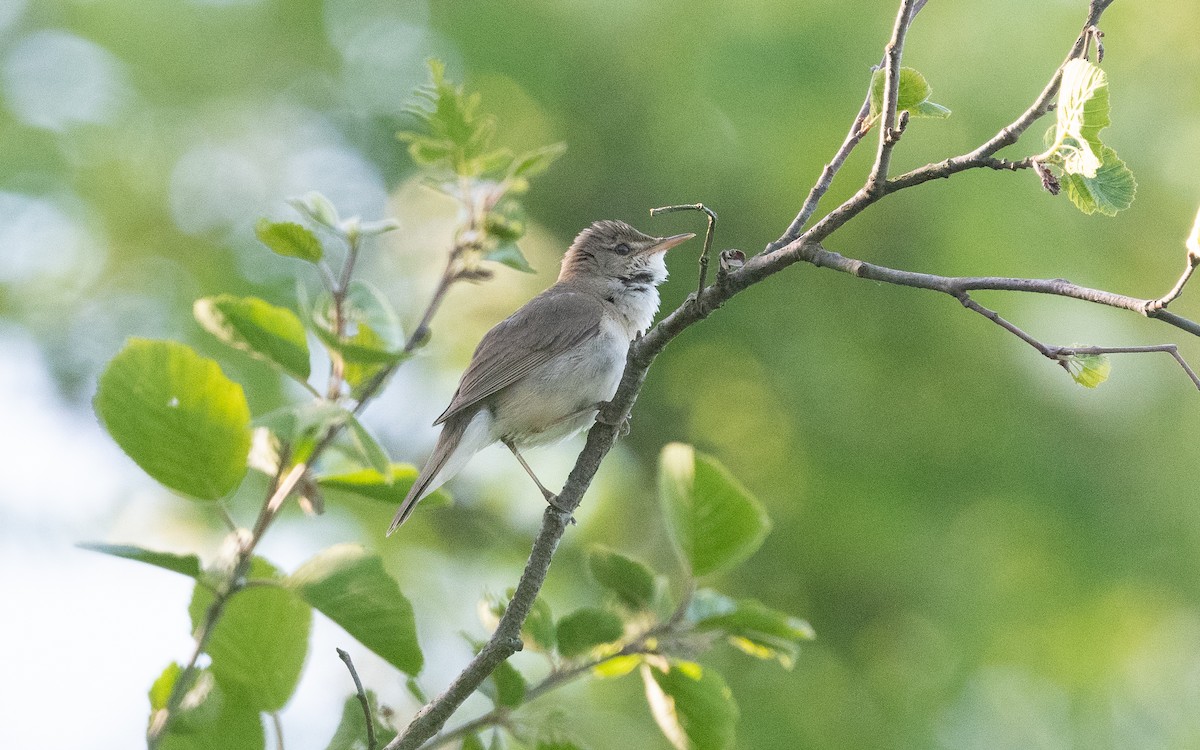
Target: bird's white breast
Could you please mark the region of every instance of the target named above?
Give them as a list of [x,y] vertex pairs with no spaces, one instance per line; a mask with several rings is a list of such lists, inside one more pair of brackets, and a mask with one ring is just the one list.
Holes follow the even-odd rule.
[[499,439],[512,439],[520,445],[533,445],[551,443],[571,436],[594,421],[597,403],[610,400],[614,396],[624,369],[629,342],[624,323],[606,315],[601,321],[599,334],[538,367],[527,376],[496,395],[494,412],[498,415],[493,430]]

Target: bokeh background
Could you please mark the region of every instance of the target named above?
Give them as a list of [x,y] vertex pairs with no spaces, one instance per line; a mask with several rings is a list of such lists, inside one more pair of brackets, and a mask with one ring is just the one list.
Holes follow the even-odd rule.
[[[299,267],[255,244],[254,219],[289,214],[282,198],[316,188],[348,215],[399,217],[405,228],[372,249],[365,271],[412,323],[430,294],[453,221],[453,206],[413,183],[414,167],[393,136],[428,56],[438,56],[499,116],[501,142],[519,149],[562,139],[570,150],[529,194],[531,278],[502,268],[491,284],[455,288],[422,357],[406,366],[367,418],[398,460],[423,460],[436,433],[430,428],[481,333],[553,279],[560,254],[576,231],[595,218],[624,218],[658,234],[699,229],[698,216],[647,217],[650,206],[703,200],[722,215],[716,245],[756,251],[781,233],[846,130],[894,19],[893,3],[836,1],[438,0],[3,0],[0,9],[0,747],[132,748],[141,744],[151,679],[188,652],[187,581],[170,573],[73,549],[75,541],[102,540],[213,555],[223,532],[214,512],[156,487],[106,437],[89,408],[98,372],[129,335],[179,338],[219,358],[259,413],[298,396],[264,367],[221,350],[190,319],[193,298],[229,290],[293,305]],[[776,526],[761,551],[720,586],[809,619],[819,635],[791,671],[722,649],[705,658],[726,676],[741,707],[740,748],[1192,748],[1200,746],[1200,503],[1195,483],[1200,396],[1166,354],[1118,357],[1110,382],[1087,392],[1023,344],[947,298],[797,267],[754,288],[673,344],[652,370],[628,438],[608,460],[552,571],[546,594],[555,611],[599,600],[581,565],[584,545],[601,541],[676,574],[652,493],[655,456],[665,441],[686,440],[724,461],[768,507]],[[1166,291],[1183,265],[1182,242],[1200,200],[1200,4],[1116,2],[1103,23],[1115,123],[1105,135],[1139,178],[1137,202],[1117,218],[1087,217],[1040,190],[1033,174],[970,173],[891,197],[830,239],[831,249],[886,264],[937,273],[1059,277],[1148,298]],[[270,533],[261,552],[287,569],[333,541],[378,544],[417,610],[430,690],[441,689],[469,655],[458,631],[482,634],[474,602],[514,583],[542,507],[508,455],[491,450],[454,485],[456,507],[420,512],[397,539],[381,540],[389,508],[337,505],[315,521],[295,514]],[[1070,45],[1085,13],[1083,0],[929,3],[910,34],[905,62],[925,72],[951,120],[913,122],[893,161],[898,170],[971,149],[1029,104]],[[404,716],[415,708],[397,675],[319,617],[302,687],[282,716],[288,750],[325,747],[350,686],[332,646],[350,647],[367,682]],[[996,294],[979,298],[1047,342],[1122,345],[1175,342],[1200,366],[1200,344],[1161,324],[1067,300]],[[557,701],[578,737],[594,748],[665,747],[631,678],[566,690]],[[695,283],[694,247],[673,253],[664,305],[676,305]],[[853,156],[827,199],[829,207],[860,185],[871,147]],[[580,443],[532,454],[545,476],[563,478]],[[234,498],[233,515],[248,523],[256,495]],[[1040,125],[1011,154],[1039,151]],[[1200,317],[1191,293],[1176,308]]]

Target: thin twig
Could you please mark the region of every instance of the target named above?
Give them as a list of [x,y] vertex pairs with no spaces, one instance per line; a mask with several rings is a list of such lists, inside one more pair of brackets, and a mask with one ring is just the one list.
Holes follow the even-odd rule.
[[337,654],[345,664],[354,682],[357,697],[362,707],[366,724],[367,734],[367,750],[375,750],[377,743],[371,709],[367,696],[349,653],[336,647]]
[[701,203],[692,204],[676,205],[649,209],[651,216],[685,210],[693,210],[705,212],[708,218],[707,227],[702,253],[699,260],[699,268],[697,290],[697,296],[703,291],[706,285],[706,278],[709,261],[709,255],[715,231],[715,225],[717,221],[717,215],[713,210]]
[[877,194],[883,191],[888,177],[891,155],[903,131],[902,119],[898,128],[897,109],[902,54],[907,31],[913,19],[915,0],[902,0],[896,19],[892,36],[885,49],[883,70],[884,80],[881,117],[877,153],[865,187],[868,194]]
[[271,717],[276,739],[276,750],[285,750],[283,735],[283,730],[281,720],[278,712],[270,712]]
[[1179,352],[1177,345],[1173,344],[1124,347],[1107,347],[1101,346],[1079,347],[1052,347],[1058,357],[1067,357],[1077,355],[1123,354],[1151,353],[1164,352],[1169,353],[1182,368],[1196,387],[1200,391],[1200,377],[1189,365]]
[[1171,302],[1181,295],[1184,287],[1187,283],[1198,265],[1200,265],[1200,211],[1199,209],[1191,231],[1185,242],[1187,252],[1184,271],[1172,289],[1165,295],[1155,300],[1150,301],[1147,307],[1147,313],[1164,308]]

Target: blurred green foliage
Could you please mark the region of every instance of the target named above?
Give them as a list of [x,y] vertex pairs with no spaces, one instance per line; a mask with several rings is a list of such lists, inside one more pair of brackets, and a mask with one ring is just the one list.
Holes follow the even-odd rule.
[[[294,222],[283,198],[319,189],[347,214],[400,218],[365,270],[412,324],[439,274],[454,208],[409,184],[416,167],[394,136],[430,55],[441,56],[497,116],[498,140],[520,151],[561,139],[571,148],[525,199],[532,278],[501,271],[498,284],[453,292],[417,378],[400,383],[372,417],[394,458],[418,461],[430,442],[429,423],[482,332],[550,281],[557,258],[575,232],[595,218],[623,218],[658,233],[696,229],[689,215],[649,220],[647,207],[702,200],[722,215],[717,244],[754,252],[784,229],[859,107],[893,18],[893,7],[832,1],[668,2],[381,3],[367,0],[184,2],[42,0],[10,3],[0,13],[0,318],[36,339],[64,397],[86,411],[99,372],[127,336],[180,338],[211,354],[220,346],[190,319],[195,297],[229,293],[294,307],[291,266],[258,247],[253,224],[261,214]],[[668,570],[674,555],[651,501],[654,459],[663,443],[682,439],[719,458],[767,507],[775,526],[759,553],[722,580],[722,589],[807,618],[820,637],[799,651],[791,672],[720,650],[714,662],[741,706],[740,747],[1189,748],[1200,728],[1193,675],[1200,666],[1200,512],[1192,489],[1200,400],[1166,356],[1115,357],[1108,382],[1087,392],[1015,339],[938,297],[798,268],[748,292],[672,345],[652,370],[621,454],[613,456],[550,575],[548,600],[581,603],[588,542],[601,542]],[[967,174],[891,197],[831,238],[830,249],[900,267],[940,273],[1059,277],[1150,298],[1168,289],[1182,265],[1182,243],[1199,199],[1200,89],[1182,84],[1200,72],[1200,5],[1115,3],[1103,22],[1113,122],[1103,134],[1138,177],[1138,200],[1116,217],[1084,217],[1063,197],[1043,193],[1033,173]],[[911,123],[892,163],[897,171],[971,149],[1027,106],[1064,55],[1084,16],[1083,2],[929,4],[912,30],[905,55],[955,116]],[[454,508],[423,508],[403,544],[381,545],[389,508],[371,502],[340,516],[383,554],[406,590],[433,559],[515,581],[531,537],[520,511],[541,501],[502,481],[471,485]],[[1076,303],[997,294],[980,300],[1053,344],[1160,344],[1176,335],[1157,323]],[[637,688],[613,681],[586,694],[607,712],[572,717],[593,747],[627,747],[657,735]],[[295,395],[272,368],[247,356],[222,362],[258,414]],[[694,285],[693,258],[675,255],[663,306],[678,304]],[[167,503],[162,512],[196,535],[219,535],[219,521]],[[824,205],[856,190],[872,148],[854,154]],[[141,696],[106,696],[121,714],[145,710]],[[1011,151],[1022,156],[1042,150],[1037,131]],[[1200,345],[1182,340],[1183,355],[1200,362]],[[1172,309],[1200,316],[1188,294]],[[313,535],[325,521],[295,521]]]

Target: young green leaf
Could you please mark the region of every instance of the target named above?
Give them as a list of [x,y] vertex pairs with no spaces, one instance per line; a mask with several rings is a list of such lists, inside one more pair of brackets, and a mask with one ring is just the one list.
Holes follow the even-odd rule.
[[304,328],[299,318],[291,310],[273,305],[255,297],[237,298],[229,294],[198,299],[194,305],[194,316],[201,326],[226,344],[272,364],[301,381],[306,381],[310,374],[309,352]]
[[492,250],[483,255],[484,260],[497,262],[515,270],[526,273],[536,273],[535,269],[530,265],[515,242],[509,241],[502,241]]
[[314,331],[323,344],[345,362],[344,376],[351,388],[356,389],[368,382],[384,367],[398,362],[406,357],[403,333],[398,316],[386,298],[375,288],[364,282],[355,281],[350,284],[342,310],[343,319],[340,336],[338,332],[336,307],[330,294],[325,293],[318,299],[311,318]]
[[602,546],[596,546],[589,551],[587,561],[589,570],[596,582],[616,595],[617,599],[625,606],[634,610],[647,609],[653,601],[656,590],[656,582],[653,572],[642,563]]
[[1089,389],[1097,387],[1108,379],[1111,371],[1111,359],[1105,354],[1093,354],[1091,355],[1070,355],[1065,360],[1068,372],[1075,382]]
[[511,177],[517,177],[526,178],[535,176],[545,171],[559,158],[566,152],[567,148],[566,143],[555,143],[520,155],[514,160],[509,173]]
[[1114,216],[1131,205],[1136,193],[1136,182],[1132,172],[1110,147],[1102,147],[1100,163],[1093,176],[1089,177],[1082,173],[1073,174],[1064,170],[1061,181],[1068,197],[1079,210],[1086,214],[1100,213],[1109,216]]
[[354,544],[340,544],[323,551],[305,563],[285,580],[285,585],[296,592],[307,602],[338,624],[365,646],[399,669],[410,675],[417,674],[423,666],[423,658],[417,638],[412,606],[383,566],[381,558]]
[[283,256],[298,258],[313,263],[319,262],[323,256],[321,243],[314,233],[302,225],[290,222],[274,222],[264,218],[256,224],[256,235],[261,242],[274,252]]
[[486,746],[478,733],[469,733],[463,740],[460,750],[486,750]]
[[[322,489],[352,494],[357,496],[379,501],[391,506],[395,506],[402,502],[419,473],[416,467],[408,464],[392,463],[390,475],[386,476],[372,468],[366,468],[350,472],[318,477],[317,482]],[[422,507],[426,508],[447,505],[452,502],[451,497],[446,489],[439,489],[422,500]]]
[[656,722],[667,738],[677,750],[724,750],[732,746],[739,712],[728,687],[720,675],[713,670],[693,662],[671,661],[667,670],[647,664],[643,665],[642,672],[647,699]]
[[[351,695],[344,702],[342,715],[336,730],[326,750],[368,750],[366,721],[361,703],[356,695]],[[373,719],[377,747],[381,748],[395,738],[396,733],[381,711],[376,694],[368,689],[365,693]]]
[[267,413],[254,420],[254,426],[267,429],[281,441],[290,447],[290,458],[295,462],[307,462],[318,440],[333,426],[345,423],[351,416],[345,409],[334,403],[322,400],[313,400],[307,402],[292,404]]
[[631,672],[643,663],[645,657],[639,653],[610,657],[596,665],[592,670],[592,675],[598,678],[607,679],[621,677]]
[[215,361],[202,357],[186,345],[177,342],[131,339],[109,364],[100,378],[94,406],[96,412],[115,441],[146,473],[169,488],[198,499],[211,500],[226,495],[239,484],[245,473],[251,438],[249,408],[241,386],[228,379]]
[[[902,67],[899,72],[898,90],[896,112],[908,111],[911,117],[943,119],[950,116],[951,112],[947,107],[928,101],[932,90],[922,73],[912,68]],[[870,110],[868,122],[875,125],[881,118],[883,107],[885,76],[885,69],[879,68],[873,75],[871,83]]]
[[685,617],[697,632],[717,631],[726,635],[733,646],[753,656],[764,659],[775,658],[788,670],[793,666],[801,645],[816,636],[807,622],[770,608],[753,599],[735,600],[708,589],[701,589],[695,593]]
[[165,708],[175,684],[183,671],[179,663],[171,662],[154,682],[148,692],[148,696],[152,712]]
[[[276,711],[284,706],[295,690],[307,652],[312,616],[310,607],[292,592],[275,585],[258,585],[238,591],[229,598],[212,632],[206,650],[211,659],[211,669],[219,685],[232,702],[261,711]],[[201,622],[214,597],[208,589],[197,585],[189,610],[194,629]]]
[[592,608],[581,608],[559,620],[556,630],[557,651],[563,656],[569,658],[583,654],[600,645],[613,642],[621,638],[624,629],[621,619],[610,611]]
[[1087,60],[1077,58],[1070,61],[1063,68],[1056,111],[1056,130],[1059,144],[1064,138],[1073,137],[1088,144],[1096,157],[1100,156],[1102,145],[1099,138],[1099,131],[1111,124],[1109,92],[1106,74],[1097,66]]
[[201,565],[198,557],[194,554],[184,555],[149,550],[136,546],[86,542],[77,544],[78,548],[142,562],[194,578],[200,577],[201,572]]
[[695,575],[700,576],[727,570],[748,557],[759,547],[771,527],[764,507],[722,466],[713,458],[697,452],[690,446],[673,442],[662,449],[659,464],[659,492],[670,536],[681,557]]
[[288,198],[287,202],[306,218],[315,223],[331,229],[337,229],[341,222],[339,215],[332,202],[321,193],[314,191],[310,191],[303,196]]

